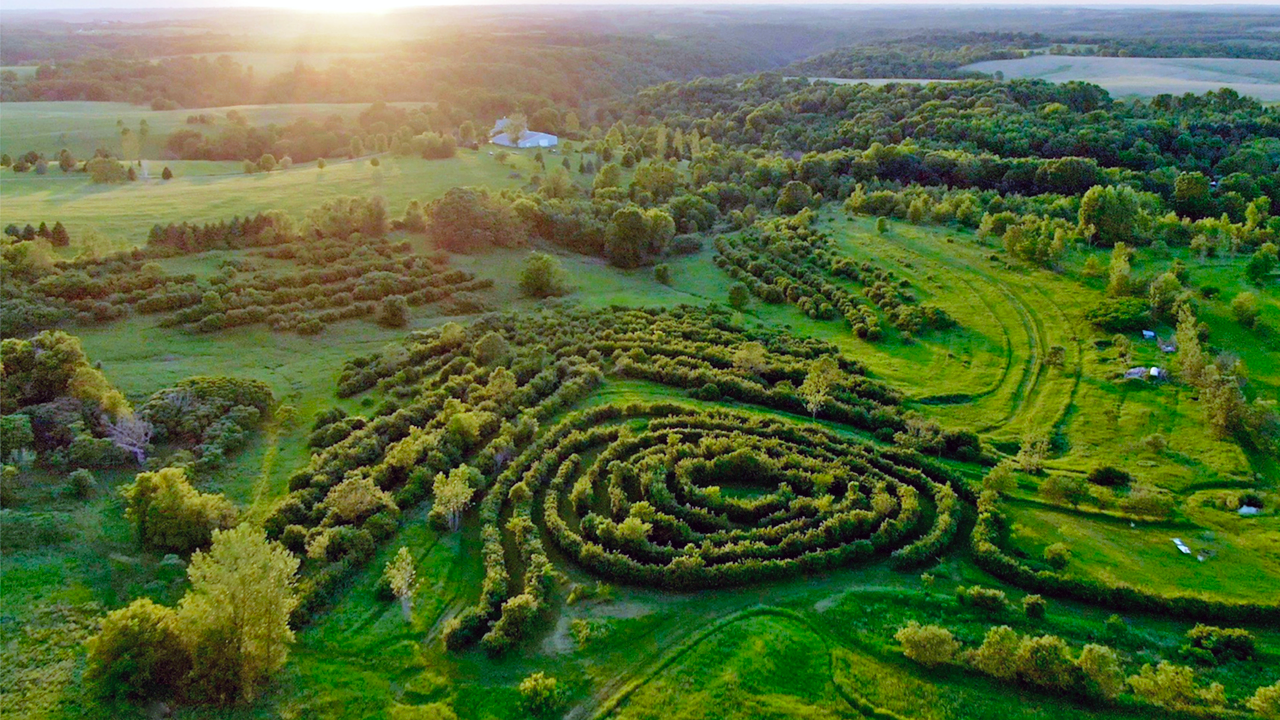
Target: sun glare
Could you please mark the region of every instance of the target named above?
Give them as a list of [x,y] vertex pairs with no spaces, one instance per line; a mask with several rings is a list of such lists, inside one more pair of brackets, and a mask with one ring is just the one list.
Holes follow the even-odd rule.
[[348,14],[381,14],[404,7],[430,7],[446,4],[429,0],[422,1],[404,0],[278,0],[278,6],[286,9],[333,15]]

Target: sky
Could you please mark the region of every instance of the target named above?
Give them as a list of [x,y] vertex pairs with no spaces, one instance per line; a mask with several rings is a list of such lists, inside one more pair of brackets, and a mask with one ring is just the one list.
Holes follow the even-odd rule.
[[726,5],[764,5],[883,6],[899,4],[920,5],[1007,6],[1156,7],[1205,8],[1211,6],[1276,6],[1276,0],[1231,0],[1224,2],[1207,2],[1199,0],[956,0],[947,3],[936,0],[863,1],[791,2],[785,0],[700,0],[684,3],[665,0],[505,0],[0,0],[0,13],[15,10],[38,10],[118,8],[122,9],[143,8],[151,9],[257,7],[329,12],[384,12],[391,9],[411,7],[496,5]]

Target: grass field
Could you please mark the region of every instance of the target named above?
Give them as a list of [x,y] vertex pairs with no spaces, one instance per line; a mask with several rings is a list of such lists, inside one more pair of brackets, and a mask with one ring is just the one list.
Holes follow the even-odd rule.
[[337,196],[384,196],[393,216],[400,216],[411,199],[430,200],[455,186],[482,185],[496,189],[523,186],[535,169],[531,152],[516,153],[503,165],[483,151],[461,150],[457,158],[436,161],[383,157],[379,167],[373,167],[368,160],[334,161],[321,171],[313,163],[295,165],[288,170],[245,175],[239,163],[222,163],[227,174],[184,176],[180,166],[174,179],[166,182],[158,178],[160,163],[150,164],[151,180],[112,186],[95,185],[83,175],[72,177],[4,174],[0,186],[6,200],[0,208],[0,225],[63,221],[73,238],[89,229],[105,234],[111,249],[122,249],[144,244],[151,225],[185,221],[205,222],[279,208],[301,216],[309,209]]
[[[0,152],[16,155],[33,150],[54,158],[63,147],[80,159],[91,157],[96,149],[102,147],[115,152],[121,151],[118,121],[136,132],[142,119],[149,125],[149,135],[142,147],[141,159],[159,160],[167,136],[177,129],[195,129],[207,134],[218,134],[228,111],[236,110],[252,125],[285,124],[304,117],[319,121],[335,114],[349,118],[358,115],[369,104],[300,104],[254,105],[155,111],[146,106],[123,103],[95,102],[11,102],[0,105]],[[187,125],[187,116],[203,114],[215,117],[214,125]]]
[[992,74],[1002,71],[1005,78],[1039,78],[1053,82],[1084,81],[1100,85],[1116,97],[1138,96],[1147,97],[1167,93],[1178,95],[1189,92],[1199,94],[1229,86],[1241,94],[1265,101],[1280,101],[1280,61],[1221,58],[1139,58],[1033,55],[1020,59],[985,61],[964,66],[960,69]]

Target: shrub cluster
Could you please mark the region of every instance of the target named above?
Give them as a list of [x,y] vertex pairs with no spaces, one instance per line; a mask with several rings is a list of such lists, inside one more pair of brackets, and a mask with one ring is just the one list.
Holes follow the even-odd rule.
[[[721,236],[716,239],[716,264],[765,302],[774,303],[790,302],[812,318],[825,320],[843,316],[850,328],[861,338],[874,341],[882,336],[881,317],[900,331],[914,333],[950,327],[955,323],[940,307],[919,304],[904,280],[900,280],[890,271],[868,262],[857,264],[836,252],[825,234],[812,228],[812,213],[804,209],[795,216],[756,222],[750,230],[739,237]],[[864,298],[860,298],[837,279],[862,284]]]
[[[338,378],[340,396],[375,390],[383,400],[370,417],[349,416],[335,409],[318,415],[311,432],[312,461],[290,479],[292,493],[267,522],[270,533],[309,558],[302,613],[318,607],[328,589],[365,558],[365,551],[343,539],[361,533],[376,541],[393,531],[397,509],[410,507],[449,485],[462,463],[476,471],[463,474],[478,497],[486,572],[479,601],[450,622],[445,637],[452,648],[479,642],[490,652],[503,652],[526,636],[546,605],[553,572],[540,531],[584,566],[608,577],[680,588],[738,584],[846,563],[908,547],[901,562],[917,562],[936,555],[954,534],[956,499],[948,475],[909,451],[875,451],[835,434],[815,434],[788,423],[747,423],[741,417],[704,414],[680,405],[620,409],[609,405],[569,416],[548,430],[538,428],[572,408],[608,375],[647,380],[690,390],[714,386],[718,397],[809,414],[797,391],[816,358],[836,357],[840,378],[818,415],[891,437],[904,427],[897,393],[862,376],[860,368],[825,342],[736,327],[727,311],[699,308],[593,311],[551,306],[537,313],[486,316],[467,328],[454,325],[413,333],[401,348],[349,361]],[[727,499],[708,488],[737,472],[725,463],[754,467],[760,461],[762,497],[750,502]],[[935,516],[946,526],[934,533],[922,525]],[[730,460],[719,458],[739,444],[749,449]],[[598,450],[603,454],[589,464],[576,460]],[[357,497],[356,512],[335,512]],[[441,511],[455,517],[458,504]]]

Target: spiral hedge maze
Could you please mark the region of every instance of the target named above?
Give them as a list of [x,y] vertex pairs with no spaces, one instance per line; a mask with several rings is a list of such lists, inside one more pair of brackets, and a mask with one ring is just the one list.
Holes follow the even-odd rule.
[[[1106,587],[1028,568],[1006,550],[996,496],[977,497],[945,464],[889,442],[910,429],[897,396],[823,341],[741,328],[722,310],[682,307],[670,310],[547,310],[539,314],[489,316],[466,328],[454,324],[418,333],[383,354],[353,359],[339,377],[340,396],[372,392],[383,400],[367,418],[330,410],[318,416],[310,440],[314,452],[310,463],[290,477],[291,493],[266,522],[268,533],[305,558],[300,622],[322,607],[343,580],[397,530],[401,511],[425,502],[445,478],[464,477],[473,495],[469,518],[479,523],[484,574],[477,598],[444,625],[444,640],[454,650],[476,645],[498,655],[528,638],[544,615],[561,574],[551,560],[553,548],[581,569],[614,582],[686,590],[741,586],[879,560],[903,568],[932,562],[952,546],[965,514],[979,518],[973,530],[974,560],[982,568],[1020,587],[1121,608],[1244,621],[1277,618],[1276,607],[1157,596],[1128,588]],[[827,424],[813,423],[799,392],[810,369],[826,357],[838,359],[840,378],[813,415]],[[646,380],[670,401],[584,403],[604,382]],[[944,432],[940,454],[969,461],[982,455],[973,433]],[[444,510],[436,503],[430,516],[444,526]]]
[[[582,567],[610,580],[683,590],[735,586],[842,567],[887,554],[903,565],[935,558],[953,537],[958,519],[956,495],[945,472],[908,453],[885,450],[814,427],[733,412],[711,411],[674,404],[605,405],[570,415],[545,434],[500,474],[481,507],[486,562],[485,593],[446,628],[446,643],[458,648],[478,639],[487,650],[500,653],[525,636],[544,604],[554,578],[543,540],[554,544]],[[749,498],[725,496],[726,484],[755,487],[759,493]]]
[[[861,375],[861,368],[822,341],[736,327],[726,312],[682,307],[671,310],[554,310],[535,315],[490,316],[465,329],[455,325],[413,334],[405,344],[380,355],[356,358],[342,372],[338,392],[346,397],[371,390],[384,399],[370,418],[323,412],[312,431],[312,462],[290,477],[291,493],[266,523],[270,533],[307,559],[301,619],[317,609],[338,583],[396,529],[400,512],[429,498],[435,478],[465,467],[473,485],[483,544],[485,576],[478,601],[450,622],[445,639],[454,648],[476,644],[499,653],[525,637],[546,605],[556,574],[546,552],[551,545],[600,578],[680,589],[709,588],[752,583],[884,557],[904,566],[936,557],[956,535],[962,487],[943,468],[911,451],[871,444],[866,434],[888,440],[906,427],[897,393]],[[859,432],[838,432],[790,417],[811,415],[798,390],[817,358],[837,358],[841,377],[813,415]],[[647,381],[664,387],[672,402],[576,406],[609,378]],[[974,435],[958,432],[946,444],[956,454],[973,453]],[[738,355],[748,343],[759,352],[747,368]],[[705,405],[699,398],[731,400],[742,408]]]

